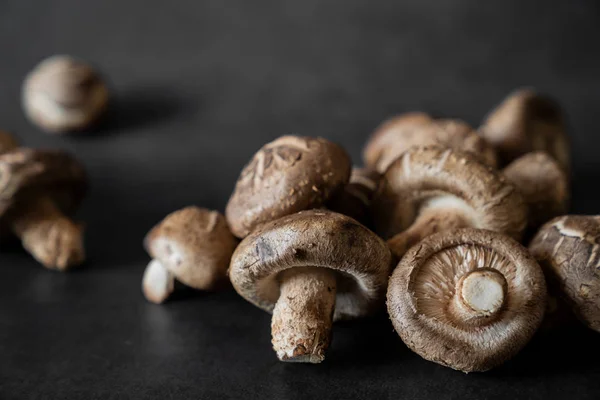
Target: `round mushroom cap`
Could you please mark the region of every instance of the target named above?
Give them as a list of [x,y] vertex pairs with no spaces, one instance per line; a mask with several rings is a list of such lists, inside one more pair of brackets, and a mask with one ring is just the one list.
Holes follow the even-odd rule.
[[374,195],[377,190],[381,176],[378,172],[365,168],[353,168],[351,174],[349,183],[328,203],[328,208],[334,211],[351,217],[364,224],[365,226],[370,227],[371,223],[371,203]]
[[600,216],[567,215],[556,218],[545,224],[539,231],[530,244],[529,249],[534,257],[538,260],[546,276],[551,293],[559,296],[569,304],[574,313],[585,324],[593,330],[600,332],[600,276],[598,272],[600,268]]
[[[395,329],[407,346],[426,359],[465,372],[488,370],[514,356],[530,339],[540,325],[544,314],[546,297],[546,288],[543,274],[539,266],[523,246],[507,236],[494,232],[469,228],[435,234],[430,236],[409,250],[391,275],[387,296],[388,311]],[[472,300],[467,314],[461,314],[456,308],[457,300],[467,296]],[[476,315],[476,319],[469,319],[466,315]],[[481,306],[490,311],[482,313]]]
[[181,282],[190,287],[202,290],[208,290],[216,288],[226,280],[226,272],[233,252],[237,244],[237,240],[231,233],[223,215],[216,211],[190,206],[174,212],[168,215],[146,235],[144,242],[145,250]]
[[533,152],[525,155],[513,161],[502,172],[508,182],[512,183],[521,192],[529,210],[529,227],[535,230],[544,223],[557,216],[562,215],[567,212],[569,201],[569,185],[568,178],[558,162],[544,152]]
[[[527,210],[521,194],[496,171],[480,163],[471,154],[440,147],[428,147],[426,148],[413,148],[406,152],[390,166],[384,175],[372,207],[376,231],[386,239],[408,229],[423,211],[433,209],[448,210],[463,217],[471,227],[501,232],[519,240],[527,224]],[[440,218],[443,219],[444,212],[440,212]]]
[[108,101],[108,89],[98,74],[88,65],[80,60],[64,55],[57,55],[44,60],[29,73],[25,80],[22,93],[24,110],[31,121],[48,131],[57,133],[83,129],[95,122],[101,115],[105,109]]
[[556,159],[566,172],[570,171],[569,141],[567,136],[563,113],[557,102],[549,97],[537,93],[532,89],[527,88],[517,90],[512,93],[487,116],[479,132],[496,150],[503,166],[521,156],[532,151],[544,151]]
[[350,157],[341,147],[325,139],[293,136],[283,136],[261,148],[242,172],[226,208],[226,217],[233,233],[242,239],[260,224],[303,210],[320,207],[335,194],[342,189],[349,179],[351,170]]
[[0,131],[0,154],[10,151],[18,147],[18,144],[15,138],[9,133],[5,131],[1,130]]
[[358,317],[368,314],[382,304],[388,276],[392,265],[392,257],[389,249],[379,237],[352,218],[327,210],[309,210],[290,215],[260,226],[242,241],[233,255],[229,271],[231,281],[236,291],[249,302],[271,313],[280,295],[278,276],[280,272],[297,267],[316,267],[329,268],[337,273],[337,287],[334,320]]

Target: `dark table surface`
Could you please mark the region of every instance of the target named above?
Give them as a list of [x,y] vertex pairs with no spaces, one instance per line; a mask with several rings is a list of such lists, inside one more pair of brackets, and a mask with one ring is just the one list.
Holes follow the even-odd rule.
[[[76,153],[88,167],[93,187],[77,218],[86,222],[88,261],[82,269],[64,274],[43,269],[17,247],[3,247],[0,262],[0,399],[216,398],[471,398],[600,399],[600,348],[597,334],[576,326],[540,334],[520,355],[495,371],[466,375],[423,360],[403,345],[385,315],[335,325],[333,344],[322,365],[289,365],[278,362],[270,347],[270,316],[232,293],[192,293],[185,290],[163,306],[147,304],[140,291],[141,275],[149,259],[140,245],[146,231],[170,211],[191,204],[223,210],[241,168],[261,145],[286,132],[326,137],[345,145],[357,164],[367,135],[387,115],[414,109],[463,118],[474,125],[513,88],[529,84],[558,98],[568,113],[574,154],[573,213],[599,212],[600,148],[600,4],[596,1],[386,1],[330,0],[222,1],[161,1],[3,0],[0,4],[0,128],[14,132],[25,145],[64,148]],[[20,108],[20,87],[24,76],[40,59],[55,53],[75,54],[95,64],[109,80],[115,97],[107,121],[96,132],[69,137],[47,136],[26,121]]]

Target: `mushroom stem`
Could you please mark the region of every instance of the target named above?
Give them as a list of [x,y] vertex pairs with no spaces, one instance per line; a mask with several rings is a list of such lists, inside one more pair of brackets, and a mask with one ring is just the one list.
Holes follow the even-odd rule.
[[12,230],[20,239],[24,248],[36,259],[49,269],[57,269],[63,271],[72,266],[82,263],[85,257],[82,237],[83,231],[82,227],[71,220],[64,215],[49,196],[40,196],[19,204],[19,208],[12,214],[10,222]]
[[142,290],[146,299],[151,302],[157,304],[163,303],[170,295],[174,291],[175,277],[169,271],[160,261],[153,259],[147,266],[142,279]]
[[452,301],[451,311],[456,320],[466,325],[475,326],[480,326],[499,314],[506,300],[507,288],[507,284],[506,280],[502,274],[496,270],[489,268],[480,268],[469,272],[459,279],[456,286],[456,290],[453,303]]
[[317,363],[322,362],[331,339],[331,330],[336,297],[336,280],[335,273],[327,268],[311,267],[301,267],[283,271],[280,276],[280,296],[273,309],[272,326],[272,341],[273,347],[281,361]]

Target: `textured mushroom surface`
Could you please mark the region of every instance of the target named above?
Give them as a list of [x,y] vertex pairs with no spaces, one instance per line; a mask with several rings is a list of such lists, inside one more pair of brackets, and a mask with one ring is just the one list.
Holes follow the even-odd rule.
[[457,231],[440,233],[428,237],[410,250],[395,269],[390,279],[387,297],[388,311],[395,329],[407,346],[426,359],[465,372],[489,370],[514,356],[530,339],[540,325],[544,314],[546,298],[546,288],[543,274],[539,266],[526,249],[509,237],[495,232],[473,229],[462,229]]
[[361,317],[381,306],[393,258],[387,246],[379,237],[352,218],[326,210],[310,210],[287,216],[260,226],[240,243],[232,258],[229,273],[232,284],[239,294],[254,305],[274,314],[272,330],[274,347],[280,359],[287,361],[320,362],[329,343],[330,320]]
[[370,227],[372,223],[371,210],[372,201],[379,184],[381,176],[378,172],[365,168],[353,168],[351,174],[349,183],[327,204],[327,208],[339,213],[349,216],[364,224],[365,226]]
[[536,229],[544,223],[555,217],[566,213],[569,201],[569,184],[567,176],[560,166],[557,161],[544,152],[533,152],[525,155],[515,160],[503,169],[502,173],[510,183],[517,187],[527,204],[529,212],[529,225],[530,229]]
[[50,57],[38,64],[26,78],[23,88],[23,107],[31,121],[48,131],[59,133],[83,129],[95,122],[101,115],[105,109],[108,101],[108,92],[104,83],[96,72],[88,65],[81,61],[64,55]]
[[[148,233],[144,241],[144,245],[147,251],[154,259],[149,265],[143,280],[143,291],[148,299],[158,303],[164,301],[173,290],[173,277],[187,286],[200,290],[211,290],[226,282],[227,270],[232,254],[237,244],[237,240],[232,234],[223,215],[218,212],[192,206],[173,212],[166,217]],[[160,266],[165,270],[160,272]]]
[[471,227],[501,232],[519,240],[527,223],[527,210],[521,195],[514,186],[508,183],[495,171],[479,162],[469,154],[438,147],[414,148],[406,152],[390,166],[384,175],[372,206],[376,231],[387,239],[395,255],[400,257],[413,245],[428,235],[436,232],[464,227]]
[[575,315],[591,329],[600,332],[600,216],[569,215],[556,218],[545,224],[539,231],[530,244],[529,248],[531,252],[541,265],[548,281],[550,292],[555,295],[559,296],[569,304]]
[[237,182],[233,193],[226,207],[226,217],[233,233],[242,239],[258,225],[286,215],[312,208],[318,208],[343,188],[349,179],[351,171],[351,161],[346,152],[339,146],[325,139],[293,136],[283,136],[261,148],[243,170]]
[[507,98],[488,115],[478,131],[496,150],[503,166],[521,156],[532,151],[545,151],[559,162],[562,169],[568,173],[570,169],[570,147],[565,125],[563,113],[559,105],[551,98],[541,95],[530,89],[519,89],[510,94]]

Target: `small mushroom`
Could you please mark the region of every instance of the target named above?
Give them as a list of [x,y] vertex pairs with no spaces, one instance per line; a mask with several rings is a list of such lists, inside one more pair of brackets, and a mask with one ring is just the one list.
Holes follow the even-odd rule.
[[400,257],[413,245],[432,233],[464,227],[471,227],[501,232],[519,240],[527,223],[527,210],[521,195],[517,190],[495,171],[479,162],[470,154],[438,147],[414,148],[406,152],[390,166],[384,175],[372,207],[376,231],[385,238],[396,256]]
[[479,132],[496,150],[503,166],[525,154],[534,151],[544,151],[557,160],[563,170],[568,174],[570,169],[569,142],[566,131],[563,113],[559,105],[553,99],[537,93],[531,89],[519,89],[512,93],[487,116]]
[[540,325],[543,318],[546,298],[546,288],[543,274],[538,264],[521,245],[509,237],[499,233],[468,228],[456,231],[439,233],[428,237],[410,250],[404,257],[390,278],[387,296],[388,311],[395,329],[407,346],[425,359],[465,372],[489,370],[512,357],[528,342]]
[[0,130],[0,154],[2,154],[15,148],[19,146],[16,140],[12,135],[7,132]]
[[293,136],[283,136],[261,148],[242,172],[227,206],[225,215],[233,233],[242,239],[260,224],[303,210],[321,207],[347,183],[350,177],[351,165],[350,157],[341,147],[325,139]]
[[567,176],[560,166],[557,161],[544,152],[533,152],[520,157],[508,165],[502,172],[506,179],[520,191],[528,207],[529,213],[529,229],[534,231],[544,223],[557,216],[562,215],[567,212],[569,200],[569,185]]
[[82,61],[65,55],[57,55],[44,60],[33,69],[25,79],[22,93],[24,110],[28,117],[33,123],[50,132],[61,133],[85,129],[97,121],[106,108],[108,100],[108,89],[98,74],[88,65]]
[[476,158],[483,163],[496,168],[496,155],[494,149],[469,125],[463,121],[451,119],[441,119],[435,120],[423,113],[408,113],[396,117],[384,122],[373,134],[366,146],[363,154],[365,165],[381,173],[385,172],[391,163],[412,147],[421,147],[437,145],[471,153]]
[[575,315],[586,325],[596,331],[600,332],[600,216],[567,215],[556,218],[545,224],[539,231],[530,244],[529,249],[534,257],[538,260],[546,276],[551,294],[556,295],[568,303]]
[[6,226],[21,239],[24,248],[36,259],[49,269],[64,270],[84,262],[83,227],[66,217],[77,208],[84,196],[86,189],[86,178],[83,166],[70,155],[59,151],[44,151],[25,148],[18,148],[0,155],[0,224]]
[[328,203],[328,208],[334,211],[351,217],[364,224],[365,226],[370,227],[372,223],[371,219],[371,205],[373,197],[378,187],[381,178],[381,174],[367,168],[353,168],[351,174],[349,183]]
[[381,306],[392,261],[391,254],[385,243],[372,232],[351,218],[328,210],[310,210],[291,215],[260,226],[242,241],[234,253],[229,270],[230,279],[236,291],[247,300],[258,307],[273,313],[271,326],[273,347],[280,361],[320,363],[330,343],[332,320],[361,317]]
[[144,241],[144,246],[153,259],[149,264],[143,276],[142,287],[146,299],[157,304],[165,301],[174,290],[175,279],[192,288],[200,290],[212,290],[224,284],[227,276],[226,272],[237,241],[230,231],[223,215],[216,211],[190,206],[169,214],[148,233]]

